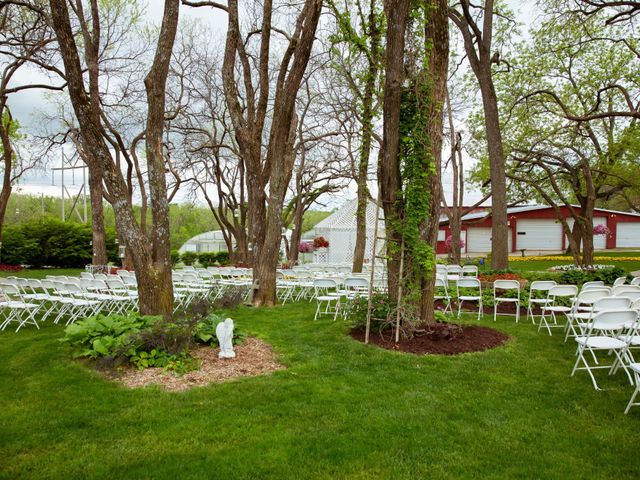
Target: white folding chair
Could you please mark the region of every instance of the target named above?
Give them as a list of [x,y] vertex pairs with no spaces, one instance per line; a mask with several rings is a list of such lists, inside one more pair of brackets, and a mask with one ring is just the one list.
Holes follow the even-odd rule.
[[317,320],[319,315],[333,315],[334,319],[336,319],[340,306],[340,297],[337,291],[337,284],[335,280],[331,279],[314,279],[314,294],[317,304],[314,320]]
[[529,293],[529,299],[527,311],[527,321],[530,317],[535,326],[535,317],[533,309],[536,305],[541,308],[549,302],[548,293],[549,289],[557,285],[557,282],[553,281],[533,281],[530,286]]
[[[557,314],[567,314],[573,310],[573,304],[578,293],[578,287],[574,285],[557,285],[550,288],[548,292],[548,302],[541,307],[542,311],[538,331],[542,328],[543,324],[548,331],[549,335],[552,336],[551,328],[564,328],[564,325],[558,325],[557,318]],[[550,325],[547,317],[549,316],[554,325]]]
[[[498,307],[499,303],[515,304],[516,311],[515,312],[515,320],[518,324],[520,316],[520,283],[516,280],[495,280],[493,285],[494,307],[494,321],[497,321],[497,315],[511,315],[506,313],[498,314]],[[516,292],[516,298],[503,296],[509,292]]]
[[[618,365],[622,366],[630,382],[634,382],[627,367],[629,363],[628,350],[628,342],[613,335],[620,334],[630,323],[637,330],[637,312],[633,310],[608,310],[597,313],[588,325],[584,336],[578,336],[574,339],[578,343],[577,359],[571,374],[572,377],[579,370],[586,370],[590,376],[595,389],[600,389],[593,373],[595,369],[608,369],[610,375],[614,373]],[[596,353],[602,351],[615,353],[615,361],[607,366],[598,363]],[[585,353],[589,352],[593,358],[593,364],[588,363]]]
[[626,277],[619,277],[614,281],[613,285],[614,287],[617,286],[626,284]]
[[451,297],[448,291],[448,282],[446,278],[446,273],[444,276],[436,274],[434,287],[435,291],[434,300],[442,300],[445,305],[444,314],[448,311],[452,312]]
[[631,280],[630,285],[636,286],[640,286],[640,277],[636,277]]
[[[465,278],[459,278],[456,282],[456,294],[458,305],[458,311],[457,315],[459,319],[461,314],[462,304],[465,302],[478,302],[478,311],[477,320],[480,320],[481,316],[484,315],[482,299],[481,282],[476,278],[467,277]],[[461,289],[467,289],[463,291],[461,296]]]

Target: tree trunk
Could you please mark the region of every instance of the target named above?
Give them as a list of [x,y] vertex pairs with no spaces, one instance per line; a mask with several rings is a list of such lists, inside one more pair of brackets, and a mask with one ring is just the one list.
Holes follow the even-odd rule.
[[397,294],[400,281],[400,245],[403,237],[399,228],[402,206],[398,204],[398,195],[402,189],[399,160],[400,120],[402,89],[404,78],[404,62],[405,34],[409,9],[409,0],[384,0],[384,9],[387,20],[385,62],[385,81],[383,99],[383,142],[378,161],[378,180],[385,220],[385,232],[386,236],[388,291],[393,302],[397,302]]
[[424,238],[434,249],[432,268],[426,272],[421,281],[422,292],[420,306],[420,317],[423,322],[429,325],[435,323],[434,309],[435,279],[435,249],[439,227],[441,195],[441,176],[443,132],[443,112],[446,93],[446,88],[449,53],[448,7],[447,0],[433,0],[427,10],[427,16],[425,24],[425,43],[427,49],[429,81],[431,82],[428,122],[426,128],[431,144],[431,153],[433,160],[433,168],[430,174],[431,198],[429,207],[429,218],[425,219]]
[[289,253],[288,257],[289,261],[292,266],[298,264],[299,254],[298,249],[302,235],[302,225],[304,214],[304,210],[301,199],[298,199],[296,203],[296,209],[294,214],[293,227],[289,248]]
[[92,248],[93,254],[92,261],[93,265],[107,265],[108,261],[106,246],[106,237],[104,221],[103,195],[102,174],[96,169],[89,168],[89,184],[91,208],[92,230]]
[[489,64],[487,68],[479,78],[482,94],[490,169],[492,200],[492,228],[491,251],[491,269],[496,270],[508,269],[508,237],[507,212],[506,174],[497,100]]
[[[153,264],[149,268],[151,280],[155,282],[156,288],[150,291],[157,292],[155,307],[167,318],[173,311],[173,289],[170,252],[170,231],[169,212],[162,138],[163,134],[166,97],[166,82],[177,29],[180,0],[165,0],[162,24],[153,64],[144,82],[147,96],[148,107],[146,129],[146,138],[147,166],[152,217],[152,225],[149,235],[153,246],[152,255]],[[141,313],[144,307],[141,302]]]
[[0,193],[0,241],[2,240],[2,236],[6,211],[9,199],[12,192],[12,188],[11,179],[14,153],[9,134],[10,128],[10,123],[5,125],[5,119],[3,114],[5,110],[4,107],[6,101],[6,97],[2,99],[2,108],[0,108],[0,139],[3,151],[3,158],[4,168],[2,185],[2,189]]
[[368,179],[369,159],[371,152],[373,133],[374,102],[376,101],[376,81],[379,69],[379,63],[378,52],[380,48],[381,34],[375,12],[375,5],[372,1],[370,7],[369,22],[370,30],[368,35],[371,47],[368,59],[368,66],[364,94],[362,98],[362,111],[361,115],[362,129],[362,135],[359,156],[357,187],[356,236],[353,257],[352,272],[357,273],[362,272],[367,240],[367,232],[366,217],[369,198]]

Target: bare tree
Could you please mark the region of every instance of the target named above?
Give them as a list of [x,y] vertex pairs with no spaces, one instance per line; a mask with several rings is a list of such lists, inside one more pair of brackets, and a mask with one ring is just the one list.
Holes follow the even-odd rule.
[[[487,146],[489,158],[492,200],[492,208],[491,269],[506,269],[508,265],[507,197],[504,153],[497,98],[493,81],[492,65],[500,62],[499,52],[493,52],[492,45],[495,9],[493,0],[485,0],[483,5],[477,6],[466,0],[462,0],[450,8],[449,16],[462,35],[468,61],[477,79],[481,92],[484,114]],[[480,10],[482,25],[471,10],[475,8]]]
[[[173,308],[173,298],[168,241],[168,215],[162,146],[162,137],[165,104],[164,89],[178,20],[179,0],[166,0],[154,63],[145,81],[148,97],[148,114],[147,125],[149,168],[149,179],[153,212],[152,238],[154,245],[150,245],[136,220],[125,179],[113,159],[104,135],[105,126],[103,119],[99,85],[100,13],[97,0],[90,0],[91,32],[83,32],[88,81],[86,86],[79,51],[79,47],[72,28],[70,6],[65,0],[50,0],[51,25],[55,32],[64,66],[70,98],[77,118],[84,147],[91,150],[102,168],[103,177],[114,209],[119,232],[131,253],[140,292],[139,301],[141,313],[169,315]],[[83,5],[79,2],[70,5],[76,17],[83,18],[85,14]]]
[[[207,5],[228,11],[228,26],[222,72],[225,95],[239,151],[245,164],[248,206],[249,239],[252,250],[253,274],[256,288],[253,297],[253,304],[269,306],[276,304],[275,278],[281,239],[283,203],[292,173],[296,130],[295,101],[309,60],[322,7],[322,0],[306,0],[299,11],[291,34],[273,25],[274,8],[272,0],[262,2],[261,18],[250,32],[243,36],[239,18],[238,0],[229,0],[227,6],[208,2],[185,2],[194,5]],[[284,52],[276,72],[270,69],[273,35],[284,36]],[[248,49],[254,42],[255,37],[257,42],[257,54]],[[271,80],[273,73],[277,79],[272,97]],[[272,100],[270,122],[266,118]]]
[[21,82],[16,79],[18,72],[41,62],[52,41],[45,17],[36,11],[28,10],[6,2],[0,2],[0,141],[2,157],[2,189],[0,193],[0,237],[1,239],[7,205],[12,191],[13,183],[34,165],[34,159],[22,158],[16,150],[15,141],[20,135],[18,131],[19,122],[13,116],[9,107],[10,95],[35,89],[61,90],[65,87],[64,83],[57,85],[34,83],[29,81]]

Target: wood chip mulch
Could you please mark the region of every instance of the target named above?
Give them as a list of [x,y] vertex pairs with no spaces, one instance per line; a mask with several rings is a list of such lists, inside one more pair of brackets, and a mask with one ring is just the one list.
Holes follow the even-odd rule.
[[209,346],[199,346],[191,349],[191,355],[202,362],[201,367],[197,370],[186,373],[180,376],[171,372],[166,372],[161,368],[150,368],[143,370],[128,368],[116,372],[112,371],[104,373],[107,377],[118,381],[128,388],[141,388],[151,385],[158,385],[165,390],[176,392],[184,391],[194,387],[204,386],[213,383],[219,383],[241,377],[263,375],[286,368],[278,362],[271,346],[261,340],[254,338],[247,338],[243,344],[235,346],[236,358],[232,359],[218,359],[219,348],[214,349]]
[[[402,339],[397,345],[394,341],[394,335],[391,329],[381,332],[371,332],[369,340],[371,344],[386,349],[421,355],[429,354],[434,355],[454,355],[465,353],[484,351],[501,346],[509,340],[509,335],[487,327],[472,325],[461,325],[462,332],[453,338],[449,338],[445,335],[439,335],[439,329],[447,329],[447,324],[435,324],[430,333],[417,335],[411,339]],[[363,328],[352,329],[350,335],[355,339],[364,342],[365,333]]]

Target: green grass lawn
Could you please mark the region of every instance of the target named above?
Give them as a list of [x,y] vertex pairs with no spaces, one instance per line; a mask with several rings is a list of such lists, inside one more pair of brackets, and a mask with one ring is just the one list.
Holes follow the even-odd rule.
[[18,276],[20,277],[40,279],[44,278],[49,275],[78,276],[85,269],[75,268],[68,268],[64,269],[60,268],[53,268],[37,269],[23,269],[18,272],[10,271],[0,271],[0,277]]
[[[597,252],[595,255],[595,263],[598,263],[617,266],[629,272],[640,270],[640,252],[632,252],[617,251],[613,252]],[[572,264],[573,260],[571,255],[562,254],[564,255],[552,255],[555,256],[562,256],[565,260],[535,260],[535,257],[529,257],[533,260],[523,261],[512,261],[509,265],[510,269],[516,271],[543,271],[557,265],[567,264]],[[632,257],[638,260],[625,260],[621,261],[615,260],[598,260],[599,257]]]
[[103,479],[264,479],[369,479],[534,478],[557,479],[590,478],[640,479],[640,462],[637,457],[640,407],[624,417],[623,410],[633,390],[621,374],[609,379],[601,373],[603,391],[595,391],[584,371],[571,379],[574,345],[565,345],[559,335],[538,334],[530,324],[502,317],[495,324],[486,317],[481,323],[508,333],[513,338],[507,345],[492,351],[451,357],[416,356],[386,351],[356,342],[347,335],[348,326],[342,321],[312,320],[313,306],[305,302],[269,310],[243,308],[230,313],[240,326],[273,345],[287,369],[268,376],[248,378],[171,394],[155,388],[130,390],[105,380],[82,364],[71,360],[69,348],[59,342],[63,328],[46,325],[40,332],[32,328],[0,333],[0,478]]

